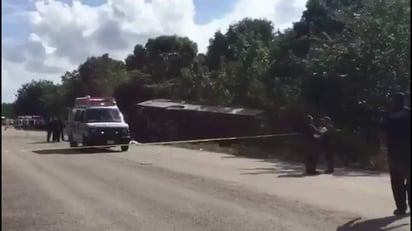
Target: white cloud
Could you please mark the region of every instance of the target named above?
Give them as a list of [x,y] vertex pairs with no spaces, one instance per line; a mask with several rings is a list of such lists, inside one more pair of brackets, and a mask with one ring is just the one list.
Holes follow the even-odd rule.
[[2,62],[2,74],[1,78],[2,88],[2,102],[13,102],[15,99],[15,95],[22,84],[30,82],[34,79],[38,80],[39,79],[44,79],[53,81],[58,83],[60,79],[56,77],[56,73],[43,74],[39,74],[34,72],[32,72],[25,68],[22,68],[21,64],[8,61],[3,59]]
[[[65,70],[70,70],[76,67],[88,57],[108,53],[111,57],[123,60],[132,51],[134,46],[138,43],[144,44],[148,38],[164,34],[174,34],[187,36],[198,43],[199,52],[205,52],[209,40],[216,30],[220,29],[225,31],[229,25],[245,17],[258,18],[265,18],[273,21],[276,28],[284,29],[300,18],[307,0],[239,0],[231,12],[204,25],[194,24],[195,8],[192,0],[110,0],[97,7],[88,6],[77,0],[67,4],[54,0],[38,0],[34,2],[35,10],[28,13],[31,32],[30,38],[23,42],[19,42],[2,39],[3,54],[1,59],[7,61],[2,68],[2,73],[5,73],[7,81],[3,87],[3,93],[5,87],[11,91],[2,95],[4,100],[10,101],[12,94],[23,82],[30,81],[32,77],[36,77],[35,73],[40,73],[48,78],[58,81]],[[25,78],[11,78],[12,73],[16,75],[25,75]]]

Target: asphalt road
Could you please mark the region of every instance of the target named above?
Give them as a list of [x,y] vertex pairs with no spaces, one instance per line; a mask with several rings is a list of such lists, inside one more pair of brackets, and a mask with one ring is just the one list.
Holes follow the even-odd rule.
[[215,230],[252,231],[257,230],[284,231],[349,231],[410,230],[410,217],[396,218],[391,216],[393,205],[387,175],[379,175],[372,173],[340,170],[333,176],[303,177],[298,173],[302,170],[300,166],[278,162],[273,160],[255,160],[208,152],[156,146],[144,147],[134,147],[125,153],[116,151],[94,150],[87,152],[54,150],[43,151],[38,150],[68,147],[68,143],[44,143],[44,133],[17,131],[11,129],[2,132],[2,230],[142,230],[159,231],[176,230],[180,231]]

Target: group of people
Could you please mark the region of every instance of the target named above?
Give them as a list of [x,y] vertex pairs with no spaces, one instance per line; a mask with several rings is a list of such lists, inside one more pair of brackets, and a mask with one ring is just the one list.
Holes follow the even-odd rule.
[[[411,139],[410,135],[411,131],[410,122],[410,109],[405,104],[406,97],[403,92],[394,94],[386,112],[382,115],[381,128],[382,134],[385,138],[382,142],[386,143],[389,171],[392,191],[396,206],[394,211],[394,215],[405,215],[409,203],[409,209],[411,209],[410,178],[411,173],[410,169],[411,165]],[[306,151],[305,170],[307,175],[316,175],[320,173],[316,170],[319,153],[323,153],[328,164],[325,173],[334,173],[334,156],[333,137],[336,130],[330,117],[326,116],[317,121],[310,115],[307,114],[302,132],[304,134]]]
[[63,122],[61,119],[57,118],[52,118],[48,121],[47,126],[47,142],[50,142],[50,138],[52,138],[52,142],[60,142],[60,140],[64,141],[63,128]]
[[302,131],[306,139],[305,146],[307,148],[305,160],[305,168],[306,174],[311,175],[316,175],[321,173],[316,170],[319,157],[319,153],[323,153],[326,161],[327,161],[327,169],[323,172],[326,174],[330,174],[334,172],[334,162],[333,141],[333,137],[335,133],[335,128],[332,120],[329,116],[325,116],[316,121],[313,116],[307,115],[305,118],[305,125],[303,131]]

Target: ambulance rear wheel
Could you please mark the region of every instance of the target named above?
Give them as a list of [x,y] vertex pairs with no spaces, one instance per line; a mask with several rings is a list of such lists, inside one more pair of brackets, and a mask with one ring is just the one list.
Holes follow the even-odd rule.
[[76,147],[78,146],[77,142],[74,142],[73,139],[72,135],[69,135],[69,139],[70,147],[73,147],[71,148]]
[[78,146],[77,142],[70,142],[70,147],[74,148],[72,147],[78,147]]

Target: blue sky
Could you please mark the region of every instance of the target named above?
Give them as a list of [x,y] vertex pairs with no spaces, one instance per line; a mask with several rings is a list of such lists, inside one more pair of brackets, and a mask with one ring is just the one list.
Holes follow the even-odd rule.
[[132,51],[136,43],[144,44],[150,38],[166,34],[175,34],[188,37],[197,43],[200,52],[205,52],[209,40],[216,30],[226,30],[229,25],[245,17],[254,18],[264,18],[274,22],[276,29],[283,29],[291,26],[292,22],[299,20],[307,0],[132,0],[2,0],[2,102],[11,102],[15,100],[15,93],[21,85],[35,79],[47,79],[59,83],[62,75],[66,71],[70,71],[76,68],[88,57],[109,53],[111,57],[122,60]]
[[[12,38],[21,40],[27,38],[31,33],[29,24],[27,20],[25,20],[23,16],[19,17],[15,15],[17,13],[15,12],[34,10],[33,4],[28,0],[2,0],[2,38]],[[195,23],[200,24],[205,24],[212,20],[221,16],[232,9],[237,0],[194,0],[195,10]],[[99,6],[106,2],[106,0],[84,0],[83,3],[92,6]],[[62,0],[62,2],[71,3],[71,0]],[[7,19],[11,14],[13,19]]]
[[15,1],[9,0],[2,0],[2,39],[5,37],[10,37],[21,38],[29,36],[29,26],[27,22],[16,15],[18,12],[30,10],[31,6],[28,1],[20,0]]

